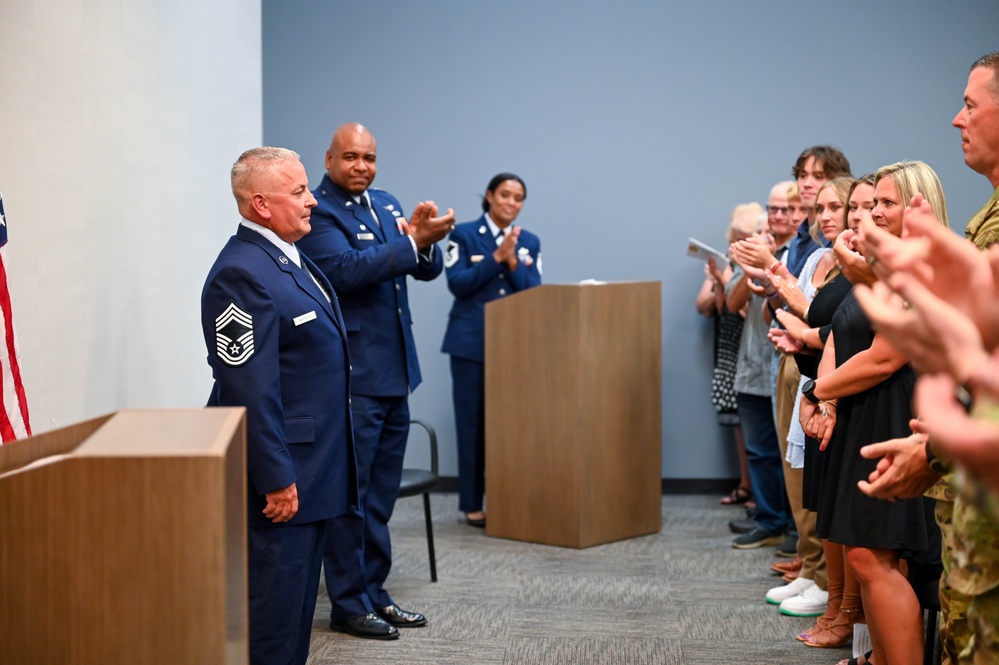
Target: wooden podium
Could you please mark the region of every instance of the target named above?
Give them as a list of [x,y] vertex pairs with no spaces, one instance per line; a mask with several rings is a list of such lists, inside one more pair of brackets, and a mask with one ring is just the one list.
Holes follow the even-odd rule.
[[489,303],[486,307],[486,335],[485,350],[487,535],[517,540],[580,548],[658,532],[661,527],[661,304],[658,281],[588,285],[544,285]]
[[0,446],[0,663],[41,665],[133,663],[172,665],[179,663],[244,663],[248,662],[246,562],[245,412],[244,408],[181,410],[128,410]]

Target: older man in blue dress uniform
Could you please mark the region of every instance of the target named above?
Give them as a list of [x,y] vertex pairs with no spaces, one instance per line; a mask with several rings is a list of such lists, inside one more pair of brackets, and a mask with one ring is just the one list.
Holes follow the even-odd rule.
[[310,211],[316,203],[297,153],[279,148],[258,148],[245,152],[232,168],[232,186],[242,220],[211,268],[202,293],[202,328],[215,381],[208,406],[246,406],[247,414],[249,647],[253,665],[306,665],[328,520],[356,509],[358,499],[356,467],[349,402],[349,366],[345,327],[336,297],[328,281],[294,244],[310,230]]

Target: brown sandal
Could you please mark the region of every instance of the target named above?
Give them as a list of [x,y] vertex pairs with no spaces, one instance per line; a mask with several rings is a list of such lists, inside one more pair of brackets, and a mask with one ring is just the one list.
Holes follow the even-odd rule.
[[852,641],[853,631],[853,625],[848,621],[844,622],[835,622],[831,624],[824,630],[814,634],[810,634],[808,638],[804,642],[806,646],[818,648],[836,648],[844,646],[848,644]]
[[807,642],[812,639],[812,637],[826,631],[835,618],[830,619],[820,615],[812,627],[795,636],[797,640],[803,642]]
[[723,505],[736,505],[745,503],[752,498],[751,489],[739,486],[732,490],[732,492],[727,496],[722,498],[720,502]]
[[862,610],[841,610],[838,616],[819,633],[810,633],[808,638],[803,641],[808,647],[823,648],[836,648],[848,645],[852,640],[854,623],[865,621]]

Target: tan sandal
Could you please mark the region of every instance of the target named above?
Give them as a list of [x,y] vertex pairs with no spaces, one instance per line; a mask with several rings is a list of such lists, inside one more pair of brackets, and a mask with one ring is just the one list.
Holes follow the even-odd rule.
[[795,636],[798,641],[806,642],[812,638],[810,637],[825,631],[834,620],[836,617],[828,618],[823,615],[818,618],[812,627]]
[[832,623],[824,630],[814,634],[810,634],[809,638],[804,641],[806,646],[817,648],[838,648],[846,645],[852,642],[853,630],[853,624],[847,620]]
[[837,648],[849,644],[852,640],[854,624],[865,620],[862,609],[846,610],[841,609],[834,620],[826,625],[825,629],[817,633],[809,633],[809,637],[803,641],[808,647],[823,648]]

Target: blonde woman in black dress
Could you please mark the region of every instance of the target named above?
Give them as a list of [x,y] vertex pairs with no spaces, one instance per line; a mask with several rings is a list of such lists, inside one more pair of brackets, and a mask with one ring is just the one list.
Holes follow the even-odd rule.
[[[873,499],[859,492],[857,481],[867,478],[877,462],[860,457],[859,449],[866,444],[907,436],[912,412],[911,400],[915,374],[902,355],[872,328],[852,293],[845,298],[833,317],[832,329],[815,381],[808,382],[802,387],[801,420],[806,433],[821,441],[820,449],[828,449],[828,464],[819,502],[817,529],[820,536],[846,546],[846,562],[860,583],[865,613],[875,650],[873,659],[878,665],[921,662],[923,617],[915,593],[900,568],[900,559],[933,552],[935,526],[928,498],[888,502]],[[900,237],[904,206],[917,191],[932,205],[938,218],[946,223],[946,209],[942,189],[935,173],[923,162],[903,162],[880,168],[875,175],[873,223]]]

